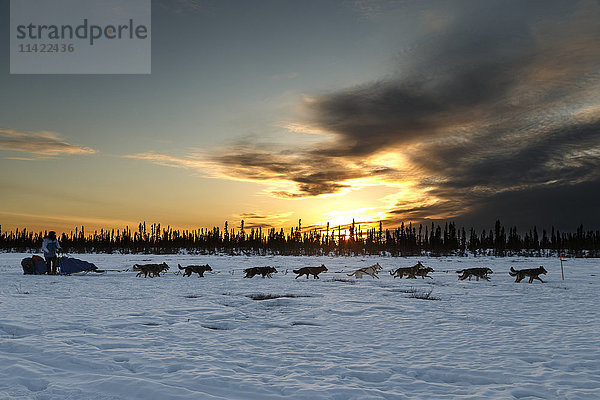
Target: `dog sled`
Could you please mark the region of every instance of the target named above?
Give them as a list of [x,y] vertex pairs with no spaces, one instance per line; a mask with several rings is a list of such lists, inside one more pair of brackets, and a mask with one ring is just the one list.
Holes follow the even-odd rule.
[[[85,274],[91,272],[100,273],[105,272],[100,270],[92,263],[72,257],[62,256],[58,258],[58,273],[62,275]],[[34,256],[25,258],[20,262],[25,275],[40,275],[46,273],[46,263],[43,257],[35,255]]]

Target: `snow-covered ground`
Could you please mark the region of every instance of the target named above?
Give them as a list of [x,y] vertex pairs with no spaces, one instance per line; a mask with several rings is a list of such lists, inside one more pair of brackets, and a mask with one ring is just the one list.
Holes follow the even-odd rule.
[[[506,399],[600,399],[600,261],[593,259],[572,259],[565,263],[565,281],[561,281],[560,264],[558,259],[492,258],[360,258],[103,255],[78,255],[102,269],[126,269],[139,262],[168,262],[172,271],[156,279],[136,278],[134,272],[112,272],[83,276],[23,276],[20,261],[25,254],[0,254],[0,398],[5,399]],[[400,266],[411,266],[419,260],[435,269],[432,280],[393,279],[387,271]],[[533,268],[543,264],[550,273],[542,277],[547,283],[514,283],[507,269]],[[493,268],[490,282],[457,281],[456,269],[481,266]],[[174,274],[177,264],[210,264],[214,271],[202,279]],[[280,271],[271,279],[243,279],[243,267],[273,265]],[[318,280],[294,279],[293,268],[323,264],[330,269]],[[342,273],[377,262],[384,267],[379,280],[368,277],[357,280]],[[411,298],[411,291],[424,292],[431,290],[435,301]],[[248,296],[257,294],[291,296],[259,301]]]

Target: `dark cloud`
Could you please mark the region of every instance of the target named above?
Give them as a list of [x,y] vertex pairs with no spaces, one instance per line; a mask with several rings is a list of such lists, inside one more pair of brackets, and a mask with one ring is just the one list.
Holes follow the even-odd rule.
[[261,219],[267,219],[272,217],[269,215],[265,215],[254,213],[243,213],[236,216],[238,217],[244,219],[242,218]]
[[506,226],[516,226],[519,230],[528,229],[536,225],[540,228],[549,229],[553,226],[557,229],[571,231],[581,224],[589,228],[597,229],[600,225],[600,209],[594,201],[600,194],[600,178],[572,185],[551,184],[524,188],[485,195],[470,195],[465,191],[452,193],[441,202],[433,205],[413,207],[400,207],[390,212],[387,222],[393,225],[408,221],[425,222],[442,222],[448,218],[437,217],[441,214],[448,215],[460,226],[474,227],[478,230],[490,228],[498,218]]
[[[282,181],[294,184],[297,190],[274,191],[273,196],[295,198],[335,193],[351,187],[356,179],[371,178],[387,184],[411,179],[422,200],[408,205],[401,203],[389,210],[389,220],[420,220],[449,217],[488,223],[489,216],[511,218],[518,216],[532,221],[549,222],[548,215],[559,215],[569,204],[569,195],[581,205],[585,197],[598,198],[600,140],[600,4],[594,1],[530,0],[465,0],[425,1],[419,2],[402,2],[402,9],[417,19],[426,16],[432,27],[409,49],[399,53],[395,71],[388,77],[330,93],[313,94],[305,104],[309,119],[298,124],[310,126],[313,132],[326,132],[326,139],[319,144],[275,149],[271,146],[248,142],[213,153],[208,159],[223,174],[231,178],[261,181]],[[375,3],[358,2],[357,7],[373,18],[379,18],[393,3],[383,0]],[[571,208],[560,221],[575,221],[578,212],[588,216],[592,224],[600,226],[600,217],[588,207]],[[399,153],[407,163],[404,167],[387,167],[372,160],[391,152]]]
[[[597,67],[600,63],[600,28],[596,20],[600,14],[597,3],[556,1],[532,2],[495,1],[458,3],[464,5],[448,28],[435,38],[428,37],[421,45],[408,73],[398,74],[396,78],[379,81],[321,96],[310,103],[314,121],[322,130],[334,133],[335,139],[330,145],[313,150],[313,154],[335,158],[366,157],[399,148],[419,173],[420,190],[436,200],[416,207],[401,205],[390,212],[390,219],[430,219],[434,216],[445,215],[453,217],[462,215],[471,220],[487,218],[485,213],[500,209],[506,217],[517,215],[519,193],[531,204],[527,220],[543,221],[550,214],[560,213],[565,204],[561,195],[568,192],[577,198],[594,193],[600,169],[600,94]],[[592,223],[600,226],[599,213],[589,213]],[[533,199],[543,199],[544,207],[533,207]],[[594,109],[582,118],[579,111],[587,107]],[[511,207],[500,207],[505,200]]]
[[438,184],[440,190],[482,187],[497,190],[525,185],[543,184],[555,181],[571,184],[583,180],[595,179],[600,174],[600,121],[589,122],[564,126],[540,133],[516,135],[514,142],[502,140],[502,136],[480,136],[461,143],[426,146],[422,152],[417,151],[411,155],[412,162],[420,165],[430,174],[439,174],[445,181]]
[[365,156],[385,149],[391,145],[402,145],[447,134],[452,129],[461,125],[494,121],[506,114],[523,113],[514,107],[513,93],[527,88],[539,93],[540,85],[551,84],[545,91],[543,99],[536,98],[534,104],[526,104],[527,107],[541,107],[540,101],[550,103],[570,89],[561,84],[557,94],[553,92],[554,86],[551,82],[531,81],[540,77],[535,70],[549,68],[544,64],[550,56],[567,63],[562,68],[578,72],[576,79],[581,79],[581,67],[593,72],[599,58],[597,49],[581,49],[595,54],[581,65],[581,54],[571,54],[569,48],[557,48],[559,39],[570,43],[581,40],[581,36],[598,34],[598,28],[588,32],[577,32],[579,36],[564,38],[571,33],[562,31],[540,38],[535,28],[540,25],[539,18],[545,21],[562,22],[575,10],[574,2],[541,2],[503,1],[451,2],[464,8],[444,10],[456,14],[454,22],[445,31],[424,40],[414,51],[404,55],[406,67],[395,78],[378,81],[318,97],[310,105],[315,123],[323,130],[334,133],[337,139],[331,146],[315,150],[316,154],[335,156]]
[[222,173],[235,178],[263,181],[285,181],[293,183],[297,186],[297,191],[273,191],[273,195],[284,198],[299,198],[334,193],[349,187],[344,181],[372,176],[380,176],[394,173],[393,169],[380,166],[360,165],[350,168],[347,162],[340,162],[332,158],[321,156],[316,156],[305,151],[300,150],[293,154],[288,151],[258,150],[253,145],[243,144],[238,144],[231,149],[209,157],[212,163],[218,166]]
[[[454,199],[444,200],[431,205],[409,206],[399,207],[389,211],[389,215],[388,222],[397,223],[404,221],[414,221],[435,220],[439,219],[438,215],[446,215],[455,216],[457,212],[457,204],[463,203]],[[463,207],[462,212],[467,211]]]
[[466,226],[474,226],[478,228],[490,227],[496,219],[500,219],[506,226],[516,226],[520,229],[528,229],[534,225],[548,229],[553,226],[558,229],[572,231],[581,224],[588,228],[597,229],[600,225],[600,210],[595,201],[600,194],[600,178],[574,185],[547,185],[500,193],[489,197],[484,201],[475,204],[472,210],[457,218],[457,222]]
[[[265,229],[267,228],[274,227],[282,223],[282,221],[288,221],[288,217],[289,217],[293,214],[292,212],[284,213],[279,213],[273,214],[257,212],[249,212],[247,213],[238,214],[233,216],[235,220],[244,220],[244,229],[261,228]],[[241,224],[237,227],[241,229]]]

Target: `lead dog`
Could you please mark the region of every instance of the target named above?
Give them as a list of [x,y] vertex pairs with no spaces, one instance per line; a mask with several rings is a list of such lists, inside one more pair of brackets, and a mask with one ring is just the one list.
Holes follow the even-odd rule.
[[267,266],[268,267],[255,267],[244,269],[244,273],[247,275],[243,278],[252,278],[256,275],[262,275],[262,278],[269,277],[267,278],[272,278],[272,273],[277,273],[277,270],[275,268]]
[[492,274],[494,272],[489,268],[469,268],[465,269],[456,271],[458,273],[463,275],[458,276],[458,280],[464,280],[468,278],[470,282],[472,276],[475,276],[478,282],[480,278],[489,281],[488,274]]
[[375,278],[380,279],[377,275],[378,272],[383,269],[378,263],[368,267],[358,269],[351,274],[347,274],[347,276],[354,276],[358,279],[362,279],[363,274],[364,275],[368,275],[372,277],[373,278]]
[[515,282],[518,283],[527,276],[529,276],[529,283],[533,283],[533,279],[537,279],[543,283],[545,282],[538,276],[541,274],[546,274],[547,272],[543,266],[540,266],[539,268],[519,270],[514,270],[512,266],[510,269],[509,275],[516,276]]
[[212,269],[208,264],[199,266],[193,265],[182,267],[179,263],[178,266],[179,270],[185,270],[184,274],[183,272],[183,277],[188,276],[188,277],[192,275],[192,273],[197,273],[199,278],[200,277],[204,277],[204,273],[207,271],[212,271]]
[[304,267],[297,270],[293,270],[293,273],[295,273],[299,275],[294,279],[296,279],[304,275],[306,275],[307,279],[309,279],[309,275],[313,275],[313,279],[319,279],[318,275],[319,273],[328,271],[328,269],[323,264],[319,267]]
[[168,270],[169,266],[164,262],[161,264],[144,264],[142,265],[138,264],[134,264],[133,269],[139,271],[136,277],[140,277],[143,273],[145,279],[148,275],[151,278],[155,276],[160,277],[160,273]]

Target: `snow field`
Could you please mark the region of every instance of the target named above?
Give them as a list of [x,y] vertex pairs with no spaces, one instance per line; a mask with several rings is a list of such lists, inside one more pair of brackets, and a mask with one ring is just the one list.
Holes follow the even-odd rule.
[[[558,259],[522,258],[254,257],[170,255],[79,255],[102,269],[127,269],[135,263],[167,262],[172,270],[159,278],[135,278],[135,272],[112,272],[82,276],[24,276],[19,263],[26,254],[0,254],[0,399],[494,399],[600,399],[600,339],[598,261],[593,259],[572,259],[565,263],[566,281],[562,281]],[[393,279],[387,271],[397,267],[414,265],[419,260],[435,269],[432,279]],[[547,283],[514,283],[508,269],[534,268],[542,264],[550,272],[542,277]],[[456,269],[486,266],[494,270],[490,282],[457,281]],[[214,271],[203,278],[176,276],[177,264],[210,264]],[[271,279],[243,279],[242,268],[271,265],[280,271]],[[319,280],[295,279],[292,269],[325,264],[329,270]],[[345,274],[378,262],[384,267],[379,279],[349,277]],[[432,301],[412,297],[432,290]],[[268,295],[268,300],[252,300],[259,295]]]

